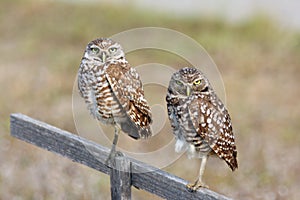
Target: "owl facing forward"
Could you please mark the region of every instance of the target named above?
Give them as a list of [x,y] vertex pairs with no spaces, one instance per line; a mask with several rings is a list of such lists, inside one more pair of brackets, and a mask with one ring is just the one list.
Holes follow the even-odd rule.
[[151,137],[151,132],[150,125],[152,121],[150,108],[145,98],[141,80],[136,70],[130,66],[125,58],[125,54],[120,44],[110,39],[104,38],[99,38],[89,43],[86,48],[81,62],[78,74],[78,86],[80,95],[83,97],[92,116],[101,122],[115,127],[115,135],[111,152],[107,161],[108,161],[115,155],[115,148],[118,138],[119,131],[121,130],[126,133],[131,137],[135,139]]
[[194,157],[202,159],[198,178],[195,183],[188,184],[187,187],[192,191],[196,190],[200,187],[207,187],[203,181],[202,178],[208,156],[214,155],[225,161],[233,171],[238,167],[237,159],[237,152],[230,117],[227,110],[214,91],[205,75],[195,68],[183,68],[173,74],[170,81],[166,98],[168,110],[168,114],[176,140],[175,149],[178,152],[187,150],[188,156],[189,158]]

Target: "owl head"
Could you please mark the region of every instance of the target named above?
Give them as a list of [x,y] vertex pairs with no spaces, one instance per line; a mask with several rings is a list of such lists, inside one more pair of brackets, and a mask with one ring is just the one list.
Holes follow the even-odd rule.
[[89,60],[94,60],[92,61],[100,62],[100,64],[103,64],[107,62],[111,62],[117,60],[125,58],[125,54],[120,44],[110,39],[106,38],[100,38],[90,42],[87,46],[85,52],[84,57]]
[[168,89],[170,93],[187,97],[193,94],[209,94],[212,90],[209,82],[202,72],[195,68],[193,68],[185,67],[174,73],[171,78]]

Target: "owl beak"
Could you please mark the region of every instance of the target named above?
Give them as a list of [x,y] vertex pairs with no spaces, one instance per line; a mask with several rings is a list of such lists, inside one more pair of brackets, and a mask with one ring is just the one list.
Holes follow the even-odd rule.
[[102,62],[106,62],[106,53],[104,51],[101,55],[101,58]]
[[191,90],[191,88],[189,87],[187,87],[186,92],[187,96],[190,96]]

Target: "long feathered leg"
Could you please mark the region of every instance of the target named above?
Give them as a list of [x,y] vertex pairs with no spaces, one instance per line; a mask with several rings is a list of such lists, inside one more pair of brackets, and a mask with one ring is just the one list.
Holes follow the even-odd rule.
[[208,186],[204,183],[202,178],[204,173],[207,160],[208,156],[209,155],[204,155],[202,158],[201,164],[200,166],[199,175],[197,179],[194,183],[191,183],[187,184],[187,188],[192,191],[196,191],[197,189],[201,187],[208,188]]
[[118,141],[118,137],[120,132],[120,127],[115,124],[114,126],[115,130],[114,138],[113,141],[109,156],[108,157],[106,161],[105,160],[106,165],[111,166],[113,162],[117,152],[116,151],[116,146]]

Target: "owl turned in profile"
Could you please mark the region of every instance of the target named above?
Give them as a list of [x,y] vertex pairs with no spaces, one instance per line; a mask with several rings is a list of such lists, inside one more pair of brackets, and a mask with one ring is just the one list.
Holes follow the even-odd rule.
[[78,86],[80,94],[83,98],[92,116],[102,123],[114,126],[115,130],[115,134],[112,147],[109,155],[105,164],[111,164],[116,152],[115,150],[120,129],[134,139],[147,138],[151,136],[150,125],[152,121],[150,108],[145,98],[141,80],[136,70],[129,65],[125,58],[125,54],[120,44],[110,39],[104,38],[99,38],[89,43],[86,48],[81,62],[78,74]]
[[238,167],[237,158],[237,153],[230,116],[225,107],[214,91],[205,75],[195,68],[182,68],[171,77],[166,98],[169,118],[176,140],[175,149],[178,153],[187,150],[188,157],[192,157],[201,158],[202,160],[198,177],[195,183],[187,184],[188,189],[194,191],[201,187],[207,187],[203,181],[202,178],[208,156],[213,155],[225,161],[233,172]]

